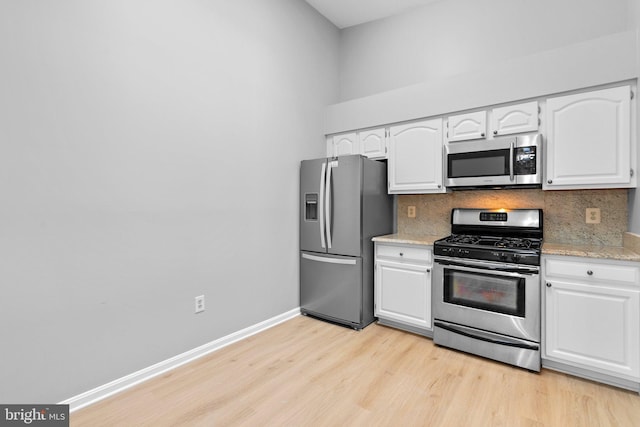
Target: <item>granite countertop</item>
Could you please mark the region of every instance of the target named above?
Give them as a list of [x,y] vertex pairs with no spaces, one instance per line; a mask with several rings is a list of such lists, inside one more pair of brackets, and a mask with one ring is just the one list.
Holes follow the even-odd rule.
[[626,232],[623,238],[623,246],[619,247],[592,245],[579,245],[552,243],[544,243],[542,249],[542,255],[560,255],[585,257],[626,261],[640,262],[640,235]]
[[[558,255],[582,257],[625,261],[640,262],[640,235],[636,235],[631,233],[625,233],[624,246],[619,247],[595,245],[580,245],[553,243],[544,243],[542,247],[542,255]],[[378,242],[402,244],[433,245],[434,241],[447,236],[411,234],[396,233],[372,238],[373,242]]]
[[415,234],[407,234],[398,233],[374,237],[371,239],[375,242],[407,244],[432,245],[437,240],[446,236],[423,235]]
[[618,247],[591,245],[574,245],[566,244],[544,243],[542,249],[542,255],[558,255],[571,256],[628,261],[640,262],[640,253],[626,247]]

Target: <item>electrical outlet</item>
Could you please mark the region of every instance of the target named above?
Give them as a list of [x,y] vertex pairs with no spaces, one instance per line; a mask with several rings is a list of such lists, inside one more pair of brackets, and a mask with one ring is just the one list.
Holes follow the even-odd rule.
[[196,296],[195,299],[195,313],[199,313],[204,311],[205,309],[205,299],[204,295],[200,295],[202,296]]
[[408,211],[407,211],[409,219],[410,218],[415,218],[416,216],[416,207],[414,206],[408,206]]
[[587,208],[585,218],[586,216],[586,223],[591,224],[599,224],[601,221],[601,213],[600,208]]

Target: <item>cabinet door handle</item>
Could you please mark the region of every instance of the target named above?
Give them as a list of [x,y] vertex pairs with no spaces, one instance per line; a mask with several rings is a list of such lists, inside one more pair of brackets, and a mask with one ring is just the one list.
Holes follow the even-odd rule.
[[485,137],[485,133],[481,133],[481,135],[480,136],[484,138]]
[[547,282],[546,285],[546,286],[550,288],[551,286],[552,288],[552,284]]
[[588,269],[587,273],[589,276],[593,275],[593,271],[589,270]]
[[403,256],[403,253],[401,252],[400,251],[399,256]]
[[498,133],[498,130],[494,130],[493,133],[495,135],[499,134]]
[[427,269],[426,272],[429,273],[431,272],[431,269]]
[[552,184],[553,183],[553,179],[552,181],[551,179],[547,181],[548,184]]

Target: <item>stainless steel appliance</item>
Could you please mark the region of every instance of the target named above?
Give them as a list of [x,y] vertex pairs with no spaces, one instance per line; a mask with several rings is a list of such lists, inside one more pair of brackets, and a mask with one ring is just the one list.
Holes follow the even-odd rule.
[[521,136],[505,137],[486,141],[458,142],[449,143],[445,147],[446,158],[445,165],[445,185],[449,188],[506,187],[518,186],[541,187],[542,181],[542,168],[541,163],[542,137],[539,133]]
[[300,301],[302,314],[360,329],[373,322],[373,246],[371,240],[373,236],[391,233],[393,229],[393,199],[387,194],[386,163],[372,160],[358,155],[302,161],[300,173]]
[[433,283],[434,343],[518,366],[534,371],[540,371],[540,250],[542,242],[543,226],[542,209],[511,210],[453,209],[451,219],[452,235],[434,242],[434,264]]

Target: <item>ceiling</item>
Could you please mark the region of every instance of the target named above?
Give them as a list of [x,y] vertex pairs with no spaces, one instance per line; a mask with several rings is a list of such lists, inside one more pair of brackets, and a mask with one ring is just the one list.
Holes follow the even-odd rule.
[[428,4],[439,0],[304,0],[308,3],[333,23],[339,28],[344,28],[379,19],[387,17],[401,13],[411,8]]

